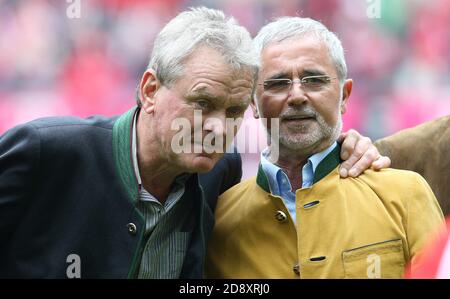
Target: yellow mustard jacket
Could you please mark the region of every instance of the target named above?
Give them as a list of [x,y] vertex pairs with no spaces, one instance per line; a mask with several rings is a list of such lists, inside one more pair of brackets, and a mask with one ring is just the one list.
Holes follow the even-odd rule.
[[408,171],[388,169],[377,172],[368,170],[357,178],[341,179],[338,172],[339,158],[339,147],[336,147],[317,167],[312,188],[296,190],[296,204],[297,224],[292,220],[282,198],[271,194],[267,178],[260,166],[257,176],[246,180],[230,189],[219,198],[215,214],[216,224],[209,243],[205,269],[207,278],[402,278],[406,264],[411,260],[414,269],[414,257],[433,231],[443,223],[443,214],[436,199],[427,183],[419,174]]

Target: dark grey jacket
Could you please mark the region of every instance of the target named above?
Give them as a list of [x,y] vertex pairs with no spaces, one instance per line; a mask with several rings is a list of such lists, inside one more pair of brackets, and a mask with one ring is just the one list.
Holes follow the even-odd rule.
[[[14,128],[0,137],[0,277],[46,278],[65,278],[68,264],[67,257],[71,254],[79,254],[81,261],[81,278],[129,278],[135,276],[143,246],[144,220],[134,204],[138,197],[138,187],[131,160],[131,132],[133,115],[136,107],[119,117],[109,118],[98,116],[83,119],[72,117],[43,118]],[[195,222],[188,229],[192,235],[184,260],[181,278],[202,278],[206,242],[213,226],[213,212],[218,195],[241,180],[241,162],[239,154],[226,154],[210,173],[191,176],[186,185],[186,194],[194,204],[193,210]],[[134,224],[137,229],[130,232],[130,224]]]

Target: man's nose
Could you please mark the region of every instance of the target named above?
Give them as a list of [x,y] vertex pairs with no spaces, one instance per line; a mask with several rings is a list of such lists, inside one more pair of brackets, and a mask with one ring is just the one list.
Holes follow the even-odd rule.
[[204,122],[203,129],[208,132],[212,132],[217,136],[223,136],[226,130],[225,125],[226,127],[226,116],[223,114],[214,114],[216,115],[206,118]]
[[297,79],[294,79],[291,85],[288,96],[288,105],[299,105],[304,103],[307,99],[306,94],[301,83],[300,79],[296,78]]
[[[204,131],[207,135],[205,137],[204,141],[205,143],[207,138],[209,144],[215,147],[219,147],[222,151],[226,151],[226,146],[225,142],[226,138],[226,118],[224,114],[217,114],[213,117],[205,119],[203,127]],[[213,134],[212,136],[209,134]]]

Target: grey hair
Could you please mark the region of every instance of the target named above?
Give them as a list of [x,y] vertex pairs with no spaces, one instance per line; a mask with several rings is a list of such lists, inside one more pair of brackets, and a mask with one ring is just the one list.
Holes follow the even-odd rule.
[[293,17],[283,17],[264,26],[258,33],[253,42],[253,48],[255,55],[260,59],[261,53],[270,43],[279,42],[286,40],[311,34],[314,34],[319,40],[323,41],[328,48],[331,59],[335,66],[339,81],[342,87],[347,76],[347,68],[344,55],[344,51],[340,40],[334,33],[330,31],[321,23],[315,20],[309,18]]
[[[243,68],[249,68],[254,72],[255,77],[258,70],[259,62],[258,58],[253,55],[252,50],[252,39],[248,31],[237,23],[235,19],[231,17],[226,17],[222,11],[211,9],[204,7],[192,8],[179,14],[174,18],[160,31],[155,40],[150,60],[147,69],[154,69],[157,77],[161,84],[169,87],[174,84],[179,77],[183,75],[183,62],[200,46],[205,45],[218,51],[223,57],[226,63],[230,65],[233,70],[240,70]],[[139,94],[136,101],[140,107]]]

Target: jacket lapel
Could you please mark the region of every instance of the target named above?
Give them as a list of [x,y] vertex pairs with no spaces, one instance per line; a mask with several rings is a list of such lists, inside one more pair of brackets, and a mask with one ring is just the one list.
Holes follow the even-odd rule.
[[[196,224],[193,233],[192,239],[188,248],[183,265],[181,277],[190,278],[202,278],[203,264],[206,251],[206,238],[212,230],[214,219],[212,212],[208,208],[203,191],[199,183],[198,175],[194,174],[191,178],[186,181],[186,190],[188,198],[194,202],[193,206],[195,210],[186,212],[195,213],[194,217]],[[130,201],[135,204],[138,198],[138,183],[135,174],[132,161],[132,129],[133,119],[138,108],[134,107],[119,117],[115,123],[113,129],[113,153],[117,172]],[[133,277],[135,270],[131,268],[130,275]],[[141,217],[143,222],[145,221],[140,213],[136,210]],[[143,254],[141,250],[139,254]],[[137,263],[136,260],[133,264]]]
[[131,149],[132,145],[132,128],[133,118],[138,108],[134,107],[119,117],[116,121],[113,127],[113,152],[116,169],[122,184],[128,195],[130,201],[135,205],[138,195],[138,186],[137,179],[135,175],[132,160],[132,153]]
[[[320,162],[316,169],[314,173],[314,178],[313,183],[316,183],[326,176],[338,166],[342,162],[340,158],[340,147],[339,142],[336,147]],[[260,163],[259,165],[256,180],[257,185],[261,188],[268,193],[270,193],[270,191],[268,179]]]

